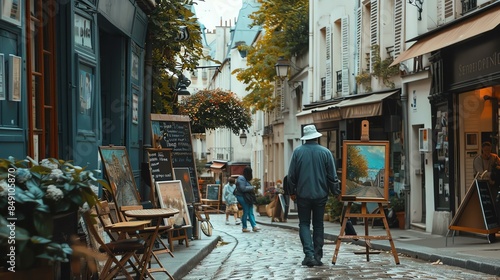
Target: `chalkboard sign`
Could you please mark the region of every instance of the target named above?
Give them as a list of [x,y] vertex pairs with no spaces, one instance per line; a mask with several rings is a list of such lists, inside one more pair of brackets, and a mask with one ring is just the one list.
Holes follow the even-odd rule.
[[489,189],[488,182],[483,180],[474,180],[474,181],[469,188],[452,221],[449,227],[450,230],[464,231],[478,233],[489,234],[498,232],[500,228],[494,206],[492,197]]
[[154,148],[166,148],[172,150],[172,165],[174,168],[181,167],[185,167],[189,169],[189,174],[195,202],[200,202],[200,198],[198,188],[198,182],[196,170],[196,164],[193,153],[191,137],[190,120],[188,116],[180,115],[173,115],[151,114],[152,136]]
[[171,155],[171,149],[146,149],[146,151],[148,158],[149,169],[151,178],[151,199],[154,205],[156,205],[155,184],[155,182],[165,181],[169,181],[173,180],[173,171]]
[[220,185],[218,184],[208,184],[206,188],[206,198],[210,200],[219,200],[220,189]]
[[476,180],[476,184],[479,196],[480,203],[482,212],[483,213],[484,221],[487,230],[494,229],[499,227],[498,220],[494,206],[494,201],[489,190],[488,181]]
[[174,170],[174,179],[176,180],[180,180],[181,182],[185,197],[187,203],[190,204],[194,203],[194,194],[190,179],[189,170],[188,168],[173,168]]

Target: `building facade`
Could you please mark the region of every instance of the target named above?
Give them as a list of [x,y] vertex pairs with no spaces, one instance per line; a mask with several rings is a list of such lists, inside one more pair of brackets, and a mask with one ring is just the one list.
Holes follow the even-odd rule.
[[100,168],[99,146],[105,145],[126,146],[135,178],[139,182],[144,140],[144,126],[149,124],[144,116],[150,93],[144,86],[146,47],[147,15],[154,7],[154,1],[146,0],[135,1],[131,0],[120,1],[108,0],[57,1],[53,0],[17,1],[2,1],[2,17],[0,21],[0,54],[7,67],[1,68],[4,79],[0,88],[5,95],[0,94],[1,119],[0,124],[0,157],[14,156],[21,159],[27,156],[40,160],[49,157],[73,160],[75,164],[93,169]]

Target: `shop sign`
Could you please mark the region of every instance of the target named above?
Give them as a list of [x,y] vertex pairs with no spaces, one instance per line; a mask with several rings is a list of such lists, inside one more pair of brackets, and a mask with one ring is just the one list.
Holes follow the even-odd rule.
[[92,21],[77,14],[75,14],[74,23],[74,31],[75,45],[77,45],[87,47],[92,49],[93,44],[92,43]]

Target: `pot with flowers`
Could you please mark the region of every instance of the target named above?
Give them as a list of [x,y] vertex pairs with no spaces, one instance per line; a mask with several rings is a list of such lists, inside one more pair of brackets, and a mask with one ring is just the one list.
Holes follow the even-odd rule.
[[[18,278],[22,270],[28,270],[61,262],[68,262],[73,250],[68,244],[68,240],[73,232],[64,233],[66,240],[62,240],[60,224],[73,223],[76,230],[77,224],[77,210],[86,203],[91,206],[97,202],[96,190],[98,184],[108,187],[106,182],[93,176],[95,171],[89,171],[82,167],[76,166],[67,161],[51,158],[43,160],[39,163],[29,157],[24,160],[18,160],[11,157],[7,159],[0,159],[0,245],[1,257],[0,278],[9,279],[1,273],[7,273]],[[69,222],[63,219],[72,217]],[[10,273],[14,271],[18,273]]]

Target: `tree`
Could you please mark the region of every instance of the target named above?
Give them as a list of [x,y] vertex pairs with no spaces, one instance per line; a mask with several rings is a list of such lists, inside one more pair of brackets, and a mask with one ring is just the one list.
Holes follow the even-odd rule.
[[[247,51],[247,63],[249,67],[245,69],[237,69],[233,71],[239,81],[241,81],[247,85],[246,90],[250,93],[243,98],[243,103],[254,111],[258,110],[267,111],[273,110],[277,103],[273,96],[274,88],[274,82],[276,78],[275,68],[275,64],[278,58],[282,56],[289,59],[292,56],[298,56],[304,54],[308,49],[309,18],[308,20],[309,0],[258,0],[262,4],[258,11],[249,16],[253,19],[253,26],[261,26],[264,30],[264,36],[252,47],[244,46]],[[243,48],[243,45],[237,48]]]
[[[147,44],[151,44],[152,50],[152,88],[153,92],[152,109],[152,113],[173,113],[173,105],[176,101],[176,82],[173,78],[173,74],[179,75],[185,70],[194,70],[203,56],[202,50],[203,50],[200,27],[193,13],[190,9],[192,5],[184,5],[182,1],[168,0],[156,0],[157,5],[150,16],[148,27],[148,37]],[[190,36],[181,38],[178,34],[183,30],[188,30],[184,33]]]
[[232,92],[226,92],[220,89],[213,90],[201,90],[194,94],[180,101],[179,106],[179,114],[188,115],[191,119],[191,130],[195,133],[204,133],[206,129],[227,128],[231,130],[234,134],[239,135],[241,130],[248,130],[252,123],[249,109],[243,106],[242,101]]
[[359,178],[368,176],[368,164],[365,158],[361,155],[360,156],[359,150],[355,147],[351,146],[347,146],[347,155],[349,155],[349,157],[347,157],[347,170],[349,173],[347,174],[347,178],[352,178],[355,182],[359,183]]

